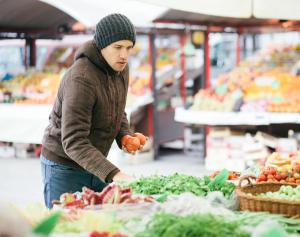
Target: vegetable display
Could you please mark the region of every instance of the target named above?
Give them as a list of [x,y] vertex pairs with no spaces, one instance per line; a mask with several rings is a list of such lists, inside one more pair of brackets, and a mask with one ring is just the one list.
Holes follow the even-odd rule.
[[190,215],[182,217],[171,214],[161,213],[163,214],[157,214],[148,224],[146,228],[143,232],[136,235],[136,237],[183,237],[181,236],[190,237],[198,237],[202,236],[219,237],[225,237],[229,236],[236,237],[247,237],[251,235],[241,230],[240,225],[237,221],[227,221],[222,217],[214,216],[210,214],[198,214]]
[[259,194],[256,196],[265,197],[280,199],[287,199],[293,201],[299,201],[300,203],[300,186],[298,186],[294,188],[291,186],[281,186],[279,190],[280,191],[274,192],[268,192]]
[[133,203],[150,202],[154,202],[154,199],[152,197],[148,197],[132,196],[132,188],[122,188],[118,185],[112,184],[107,186],[100,192],[96,192],[86,187],[82,187],[82,192],[70,193],[65,193],[60,196],[60,200],[53,201],[53,205],[54,204],[62,205],[63,208],[77,208],[82,209],[86,207],[103,204],[120,204]]
[[[244,212],[242,213],[236,212],[229,216],[221,215],[214,215],[209,213],[195,214],[183,216],[179,216],[167,213],[160,213],[155,215],[148,223],[143,231],[135,235],[135,237],[197,237],[205,236],[214,237],[232,236],[233,237],[243,237],[252,236],[252,232],[259,226],[264,225],[266,232],[272,233],[272,230],[276,231],[280,228],[284,234],[278,236],[287,236],[287,234],[296,234],[300,232],[300,220],[284,217],[280,215],[276,215],[265,213],[258,213]],[[270,220],[275,226],[269,226]],[[258,235],[261,236],[274,236],[272,235]]]
[[198,196],[206,196],[208,192],[217,191],[221,191],[225,197],[229,198],[234,190],[236,186],[234,184],[226,181],[228,177],[228,170],[227,173],[223,173],[224,177],[218,182],[214,182],[214,180],[218,180],[222,172],[218,175],[212,180],[211,178],[206,176],[202,178],[175,173],[174,175],[168,176],[160,176],[156,175],[142,178],[130,184],[130,188],[131,187],[135,193],[150,195],[161,194],[173,194],[178,195],[185,192],[190,192]]

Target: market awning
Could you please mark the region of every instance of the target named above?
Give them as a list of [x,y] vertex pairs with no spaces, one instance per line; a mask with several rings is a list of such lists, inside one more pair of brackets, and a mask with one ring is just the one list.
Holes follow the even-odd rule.
[[166,7],[172,9],[201,14],[207,15],[227,17],[244,18],[249,18],[252,12],[251,9],[252,0],[225,0],[227,1],[221,0],[186,0],[182,1],[166,0],[163,1],[159,0],[139,0],[142,2],[154,4],[160,6]]
[[81,23],[87,28],[94,27],[101,18],[112,13],[123,13],[131,19],[135,26],[140,27],[151,26],[153,18],[154,19],[163,12],[167,11],[167,8],[132,0],[112,0],[108,1],[92,0],[87,1],[85,0],[29,0],[0,0],[0,32],[14,32],[32,34],[30,35],[37,34],[44,37],[47,34],[52,37],[57,34],[66,33],[70,32],[72,30],[72,26],[77,22]]
[[77,21],[88,27],[94,27],[99,20],[105,15],[116,12],[124,14],[130,18],[134,24],[138,27],[152,26],[152,22],[160,22],[193,23],[199,25],[243,27],[280,26],[280,27],[293,28],[300,27],[299,21],[295,21],[300,18],[300,1],[296,0],[285,0],[284,3],[279,0],[226,0],[226,2],[222,0],[191,0],[179,1],[167,0],[163,1],[159,0],[112,0],[108,1],[94,0],[40,0],[2,0],[0,3],[0,32],[42,33],[45,35],[52,35],[68,32]]
[[257,18],[266,18],[264,19],[270,18],[286,20],[300,20],[300,1],[298,0],[283,0],[285,1],[279,0],[252,0],[253,2],[253,10],[252,15]]
[[278,0],[216,0],[193,0],[177,1],[167,0],[163,1],[159,0],[140,0],[140,1],[166,7],[170,10],[154,20],[157,22],[173,22],[190,23],[204,25],[243,27],[265,26],[280,27],[291,29],[299,29],[300,25],[300,0],[288,0],[284,1]]
[[0,32],[6,32],[35,33],[40,32],[52,34],[60,31],[67,30],[66,27],[70,26],[76,22],[75,18],[71,16],[63,11],[55,7],[40,1],[34,0],[2,0],[0,3]]
[[153,21],[159,23],[178,23],[187,24],[187,23],[200,25],[211,26],[217,26],[240,27],[249,27],[270,26],[278,26],[278,20],[271,19],[267,19],[247,18],[237,18],[231,17],[215,16],[184,11],[171,9],[164,13]]
[[258,18],[264,18],[292,20],[300,20],[300,0],[284,0],[286,1],[278,0],[225,0],[187,0],[183,1],[163,0],[165,1],[157,0],[139,0],[139,1],[178,10],[197,13],[207,15],[226,17],[243,18],[249,18],[253,17]]
[[105,16],[112,13],[120,13],[124,14],[132,21],[134,25],[140,27],[149,26],[153,20],[168,9],[168,8],[133,0],[112,0],[108,1],[100,0],[75,0],[41,0],[63,11],[76,19],[88,27],[94,27],[100,19]]

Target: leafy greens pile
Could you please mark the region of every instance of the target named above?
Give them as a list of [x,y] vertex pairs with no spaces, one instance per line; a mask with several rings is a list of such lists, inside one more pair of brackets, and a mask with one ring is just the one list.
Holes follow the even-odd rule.
[[202,178],[180,174],[176,173],[170,176],[160,176],[156,175],[148,177],[144,177],[130,184],[130,186],[133,190],[136,193],[148,195],[163,194],[173,194],[178,195],[185,192],[190,192],[198,196],[206,196],[209,192],[218,191],[222,192],[226,198],[229,198],[234,190],[236,188],[234,184],[226,181],[228,177],[228,171],[224,170],[212,180],[210,177],[206,176]]

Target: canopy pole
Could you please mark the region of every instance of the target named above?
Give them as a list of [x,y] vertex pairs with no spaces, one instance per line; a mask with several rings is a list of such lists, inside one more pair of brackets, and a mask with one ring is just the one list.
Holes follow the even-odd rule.
[[149,106],[149,125],[148,123],[149,129],[149,135],[152,135],[153,140],[154,158],[155,160],[158,159],[159,152],[158,135],[159,131],[158,130],[158,117],[157,106],[158,100],[157,96],[156,83],[157,85],[156,76],[156,56],[155,37],[155,33],[150,33],[149,36],[149,62],[151,66],[151,76],[150,80],[151,80],[150,84],[150,88],[152,91],[153,98],[153,102],[152,106]]
[[35,67],[36,65],[36,40],[31,38],[27,38],[26,40],[25,47],[25,68],[28,69],[30,67]]
[[[206,32],[205,30],[204,39],[204,81],[204,87],[205,89],[209,89],[211,87],[210,74],[211,67],[210,58],[210,53],[209,38],[210,30],[208,26]],[[208,126],[204,125],[202,131],[204,137],[203,146],[203,154],[204,158],[206,157],[207,153],[207,141],[208,137],[207,136],[209,132],[209,130]]]
[[205,30],[204,50],[204,81],[205,79],[204,86],[205,88],[209,88],[211,87],[210,76],[210,65],[211,67],[210,60],[210,56],[209,39],[209,27],[206,32]]
[[187,36],[188,35],[184,34],[180,36],[181,54],[180,53],[181,69],[182,75],[180,83],[180,92],[183,103],[184,106],[186,102],[186,89],[185,87],[187,75],[186,70],[186,61],[184,49],[186,43],[187,37]]
[[237,39],[236,50],[236,65],[237,67],[240,63],[241,55],[241,51],[240,38],[240,34],[238,31],[237,35]]

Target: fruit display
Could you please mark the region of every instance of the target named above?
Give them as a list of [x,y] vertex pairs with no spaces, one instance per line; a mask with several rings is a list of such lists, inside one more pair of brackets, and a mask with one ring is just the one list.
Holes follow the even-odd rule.
[[292,156],[284,156],[277,152],[273,152],[269,157],[268,155],[266,162],[266,166],[274,167],[277,168],[281,168],[288,167],[288,169],[290,169],[292,162]]
[[147,55],[143,49],[147,49],[147,45],[148,43],[147,38],[142,37],[138,37],[137,43],[136,44],[134,48],[132,49],[130,58],[129,59],[130,72],[129,77],[129,86],[128,95],[133,97],[140,96],[141,96],[148,92],[150,87],[151,71],[151,67],[148,56]]
[[[139,36],[137,43],[133,49],[131,55],[129,64],[130,68],[129,83],[129,91],[128,95],[134,98],[138,96],[142,96],[150,92],[151,82],[151,75],[152,71],[149,57],[148,52],[149,43],[149,39],[146,37]],[[157,78],[160,84],[166,84],[173,80],[173,76],[164,79],[163,74],[177,67],[178,63],[178,49],[175,47],[168,47],[158,44],[157,47],[157,58],[156,62]],[[174,70],[174,74],[176,73]]]
[[141,203],[145,202],[150,203],[154,202],[153,198],[148,196],[144,197],[140,196],[132,196],[132,189],[128,188],[122,188],[118,185],[112,184],[104,188],[102,192],[97,192],[85,187],[82,188],[82,192],[70,193],[65,193],[60,196],[60,200],[54,200],[52,204],[58,205],[63,208],[74,208],[79,209],[88,208],[92,208],[96,205],[113,204],[128,204]]
[[61,77],[59,74],[48,73],[36,72],[28,72],[27,74],[21,75],[15,77],[9,81],[4,81],[0,82],[0,103],[6,103],[29,104],[52,104],[54,101],[60,81]]
[[282,156],[278,153],[275,152],[269,156],[266,162],[266,164],[261,170],[259,175],[257,179],[257,182],[274,182],[289,183],[293,183],[300,184],[300,161],[295,157],[284,157]]
[[201,90],[195,95],[193,106],[190,109],[194,110],[233,111],[286,112],[300,112],[299,104],[300,100],[299,91],[300,93],[300,77],[293,72],[295,64],[300,60],[300,45],[295,46],[289,46],[273,48],[268,50],[261,51],[243,62],[236,68],[229,72],[219,76],[213,88],[209,89]]
[[130,74],[129,81],[129,93],[134,96],[139,96],[144,95],[148,91],[150,87],[151,71],[151,66],[148,64],[144,65],[146,66],[142,66],[134,73]]
[[225,112],[234,111],[239,108],[239,104],[241,100],[241,93],[239,96],[238,92],[230,93],[225,94],[227,95],[218,95],[216,94],[212,91],[201,89],[202,90],[198,91],[194,97],[194,102],[192,106],[191,105],[190,110],[202,110],[221,111]]

